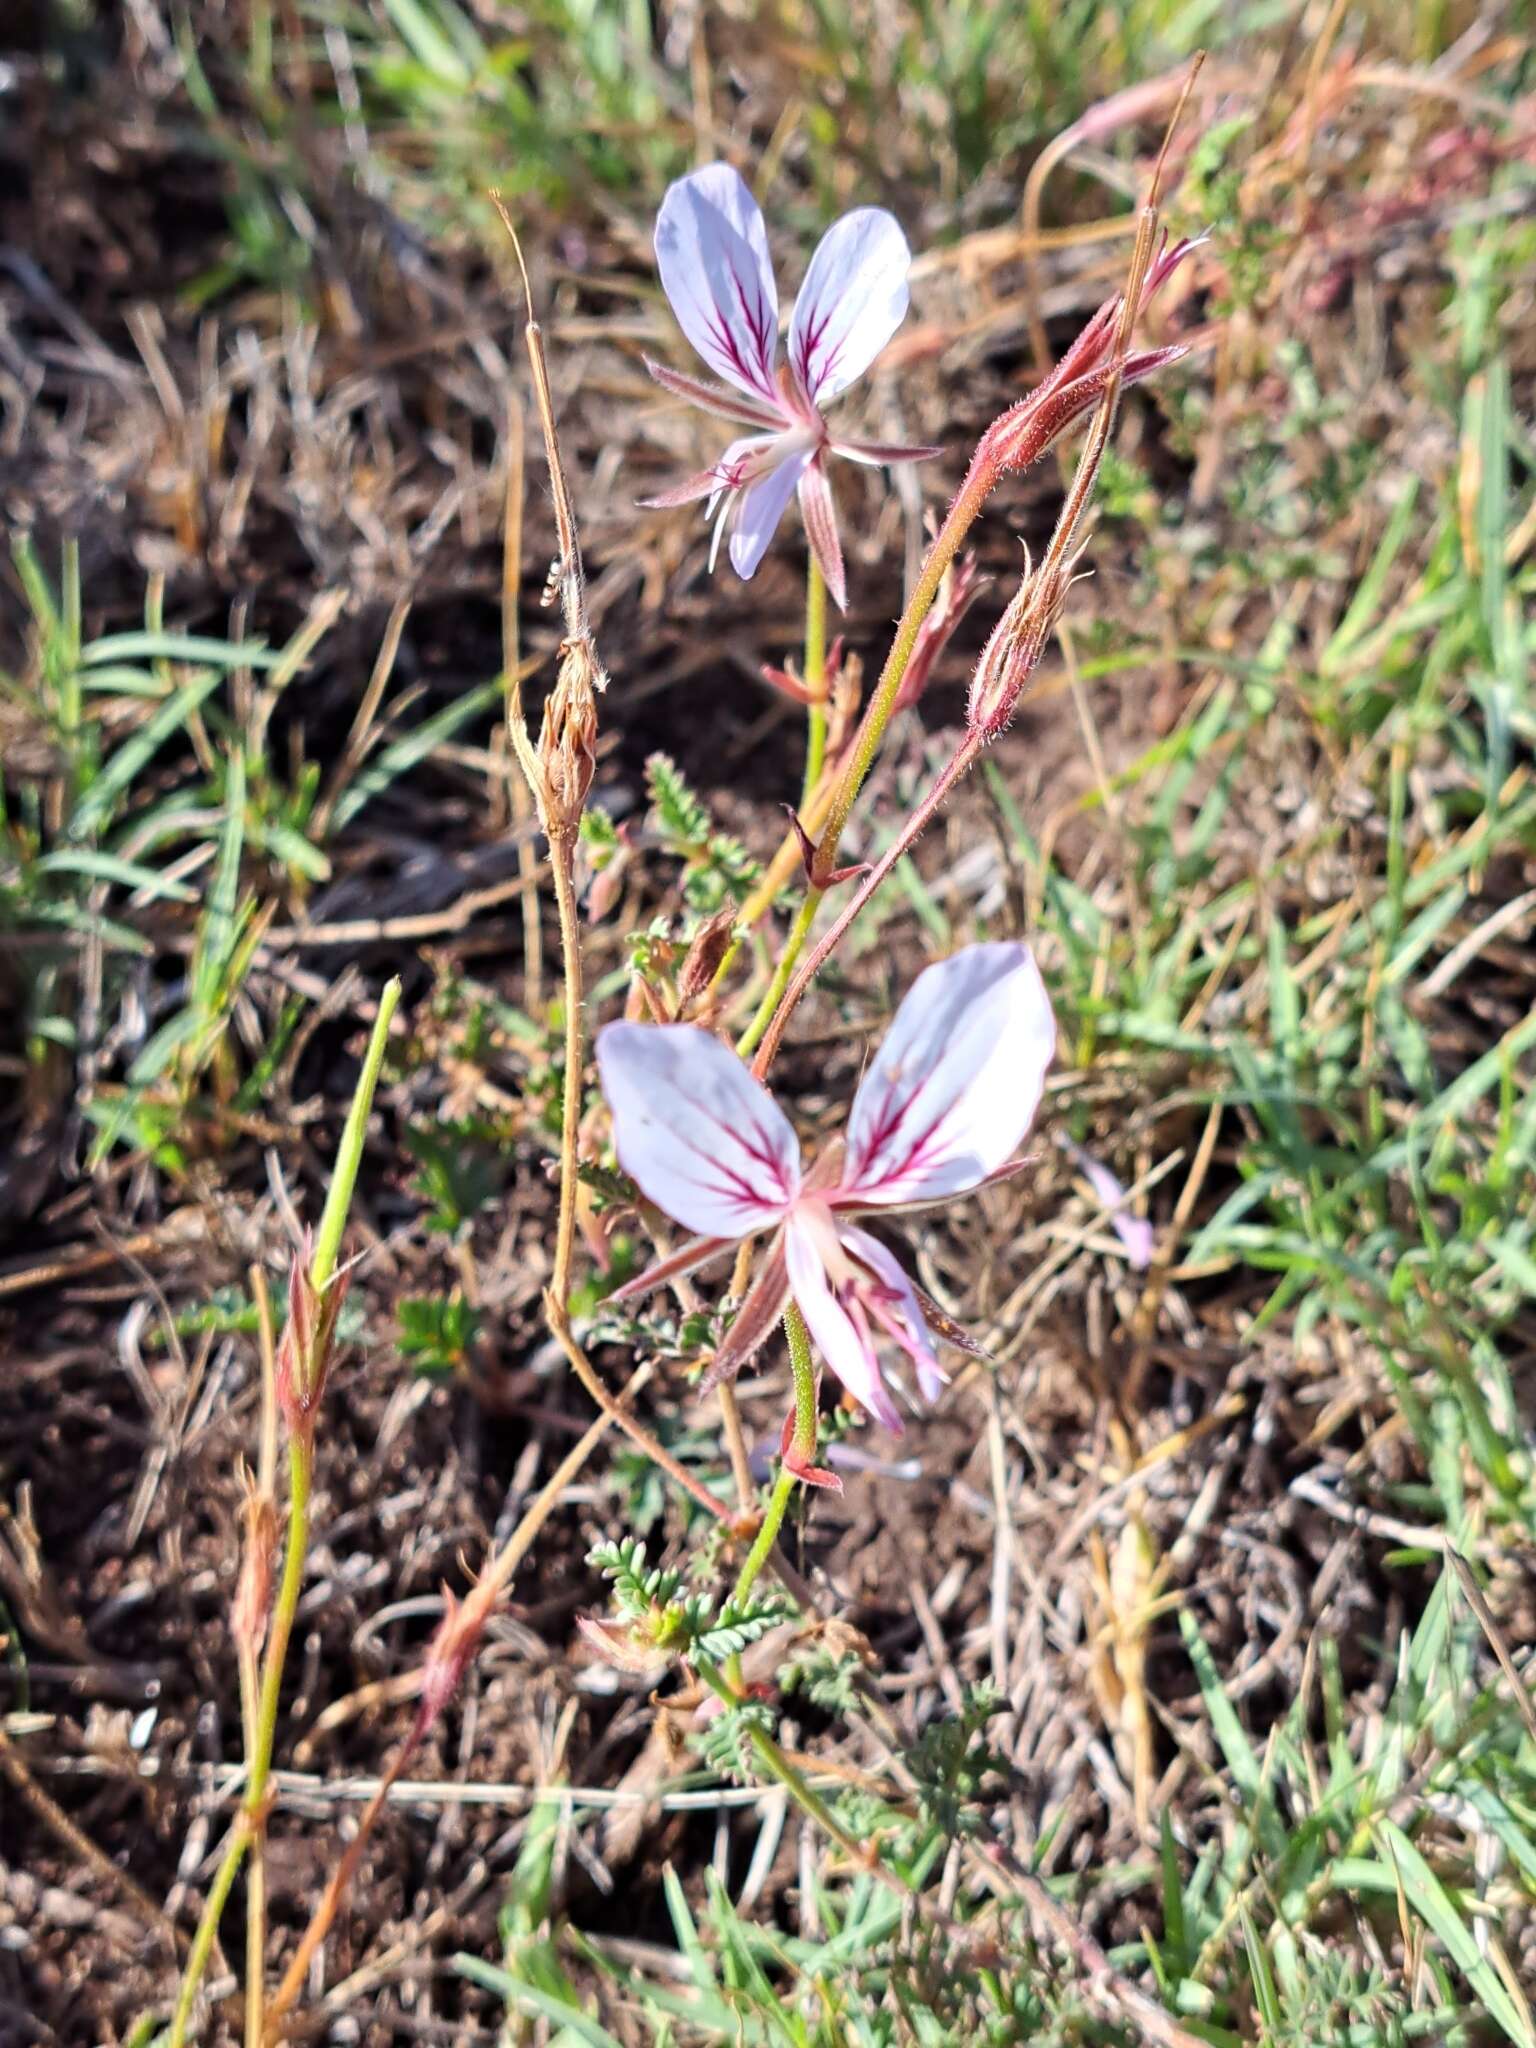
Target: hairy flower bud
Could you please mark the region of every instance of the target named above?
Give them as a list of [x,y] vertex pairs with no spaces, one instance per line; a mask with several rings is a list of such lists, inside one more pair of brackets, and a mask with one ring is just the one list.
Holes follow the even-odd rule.
[[345,1274],[337,1274],[321,1295],[310,1280],[311,1248],[307,1232],[304,1242],[294,1254],[290,1269],[287,1317],[278,1348],[276,1364],[276,1397],[287,1426],[292,1435],[309,1433],[322,1395],[333,1349],[336,1324],[349,1285]]
[[488,1579],[480,1581],[462,1601],[444,1585],[444,1615],[428,1647],[421,1674],[415,1733],[419,1740],[446,1708],[458,1688],[477,1649],[496,1599],[496,1586]]
[[1020,696],[1032,677],[1072,582],[1075,559],[1053,566],[1048,555],[1037,572],[1027,565],[1024,579],[985,645],[973,676],[967,704],[967,730],[984,743],[993,740],[1008,726]]
[[[1123,303],[1118,295],[1104,301],[1058,363],[1029,394],[1000,416],[983,437],[982,448],[998,473],[1021,469],[1035,462],[1068,427],[1098,402],[1115,371],[1115,340]],[[1166,238],[1152,263],[1139,298],[1138,316],[1201,244],[1205,237],[1169,244]],[[1128,353],[1118,367],[1122,392],[1146,380],[1188,354],[1188,346],[1176,343]]]
[[244,1497],[241,1509],[244,1529],[240,1567],[230,1614],[231,1631],[236,1641],[255,1656],[265,1636],[271,1608],[272,1576],[272,1553],[277,1534],[276,1509],[270,1495],[260,1490],[248,1469],[244,1471]]

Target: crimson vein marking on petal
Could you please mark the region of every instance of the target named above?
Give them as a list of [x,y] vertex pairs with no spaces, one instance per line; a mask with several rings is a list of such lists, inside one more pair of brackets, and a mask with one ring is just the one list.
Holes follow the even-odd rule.
[[748,360],[737,333],[718,306],[711,307],[707,315],[707,327],[711,340],[725,358],[754,388],[778,402],[772,388],[768,309],[760,294],[750,294],[739,273],[733,268],[731,272],[732,288],[755,355],[755,360]]
[[759,291],[749,296],[746,285],[740,275],[733,270],[732,279],[741,313],[749,328],[757,354],[765,375],[769,374],[771,362],[770,318],[766,301]]
[[[881,1151],[897,1142],[903,1124],[923,1091],[930,1077],[924,1074],[905,1098],[897,1101],[894,1084],[890,1087],[881,1117],[877,1122],[872,1136],[863,1148],[865,1173]],[[881,1180],[890,1180],[912,1172],[921,1164],[953,1105],[939,1107],[929,1124],[909,1141],[908,1149],[898,1164],[887,1167],[880,1175]]]
[[718,314],[712,314],[709,319],[708,330],[712,342],[726,360],[755,388],[762,389],[763,366],[748,361],[733,330],[726,326]]
[[842,351],[843,341],[838,342],[818,372],[813,376],[811,370],[812,359],[820,345],[832,318],[830,309],[808,320],[798,339],[797,348],[797,371],[809,395],[826,380]]
[[[787,1201],[790,1196],[789,1179],[767,1133],[754,1122],[751,1129],[757,1144],[749,1143],[746,1134],[739,1128],[723,1123],[715,1111],[678,1085],[675,1090],[682,1101],[716,1126],[742,1149],[753,1163],[761,1167],[774,1183],[781,1198]],[[765,1199],[761,1191],[753,1190],[747,1177],[690,1139],[682,1132],[674,1129],[671,1134],[675,1141],[726,1178],[727,1186],[714,1188],[716,1192],[762,1207]]]
[[[767,1199],[761,1190],[755,1189],[745,1174],[731,1167],[679,1132],[670,1133],[677,1144],[707,1165],[711,1173],[720,1177],[713,1180],[708,1173],[700,1176],[697,1183],[701,1188],[741,1205],[761,1209]],[[766,1163],[776,1179],[783,1199],[789,1199],[782,1174],[772,1161]],[[744,1145],[750,1157],[756,1160],[761,1157]]]

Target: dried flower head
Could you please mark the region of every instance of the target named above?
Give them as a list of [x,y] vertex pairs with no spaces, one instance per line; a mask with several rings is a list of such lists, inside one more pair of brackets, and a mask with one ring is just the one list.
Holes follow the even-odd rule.
[[546,700],[537,751],[541,787],[538,792],[542,818],[548,837],[568,836],[577,829],[595,771],[598,730],[596,691],[606,682],[592,655],[587,637],[566,643],[554,687]]

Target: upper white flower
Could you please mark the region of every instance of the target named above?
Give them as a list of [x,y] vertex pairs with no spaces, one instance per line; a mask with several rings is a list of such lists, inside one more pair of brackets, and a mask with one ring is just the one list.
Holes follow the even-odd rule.
[[661,282],[681,328],[702,359],[732,389],[722,389],[648,360],[647,367],[658,383],[707,411],[754,431],[731,443],[716,464],[646,502],[659,507],[709,497],[711,514],[722,499],[711,555],[712,567],[726,517],[735,508],[729,553],[743,580],[754,574],[792,493],[797,491],[808,537],[836,603],[846,604],[845,576],[825,458],[830,452],[873,465],[928,458],[938,449],[857,442],[832,436],[822,409],[864,373],[890,339],[907,312],[910,250],[898,222],[882,208],[858,208],[833,224],[815,251],[791,317],[786,364],[777,365],[778,299],[762,214],[738,171],[717,163],[672,184],[656,221],[655,245]]

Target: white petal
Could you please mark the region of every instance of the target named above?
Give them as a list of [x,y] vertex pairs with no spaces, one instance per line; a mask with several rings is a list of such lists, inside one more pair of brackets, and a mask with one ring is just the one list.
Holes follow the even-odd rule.
[[906,1329],[909,1338],[901,1340],[912,1358],[923,1397],[931,1404],[939,1398],[945,1384],[926,1319],[912,1283],[894,1255],[870,1233],[841,1221],[837,1231],[846,1248],[898,1298],[891,1306],[896,1320]]
[[731,1050],[698,1026],[615,1023],[598,1033],[597,1058],[604,1093],[612,1111],[615,1143],[620,1163],[650,1201],[689,1230],[713,1237],[736,1239],[776,1224],[800,1188],[799,1146],[792,1128],[773,1099]]
[[809,447],[791,448],[766,474],[744,489],[735,512],[729,552],[731,563],[743,581],[751,578],[764,555],[784,511],[815,451]]
[[900,325],[910,304],[907,281],[911,258],[906,238],[894,217],[880,208],[861,208],[837,221],[823,238],[813,256],[794,309],[789,338],[790,362],[802,388],[818,406],[835,397],[864,373]]
[[1055,1045],[1055,1023],[1039,971],[1027,946],[1005,942],[970,947],[924,971],[914,982],[856,1095],[850,1118],[843,1190],[871,1204],[923,1201],[973,1188],[1014,1153],[1034,1119]]
[[663,198],[654,236],[660,280],[679,324],[691,344],[715,372],[738,389],[768,401],[776,416],[784,410],[774,382],[778,303],[762,214],[740,175],[729,165],[715,164],[674,183]]
[[894,1433],[902,1433],[901,1418],[882,1382],[876,1355],[833,1294],[814,1234],[792,1215],[785,1231],[785,1247],[790,1286],[813,1339],[830,1369],[868,1412]]

